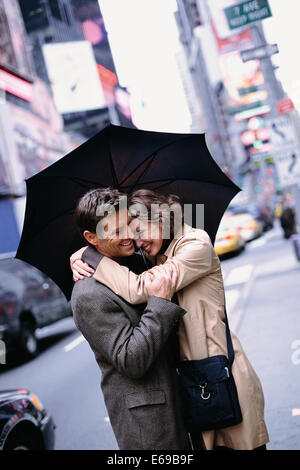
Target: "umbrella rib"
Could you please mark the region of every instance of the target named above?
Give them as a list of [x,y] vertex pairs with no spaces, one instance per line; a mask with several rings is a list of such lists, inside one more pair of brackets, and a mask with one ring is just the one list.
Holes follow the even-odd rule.
[[[152,159],[150,155],[150,157],[149,158],[148,156],[149,160],[146,166],[135,182],[131,187],[130,191],[128,192],[132,192],[137,185],[140,180],[144,175],[147,171],[155,157],[156,157],[157,153],[158,152],[154,152],[152,155]],[[128,177],[124,180],[125,181],[127,181],[125,180],[129,178]]]
[[109,157],[111,169],[113,182],[113,186],[117,189],[119,188],[119,186],[118,182],[117,177],[114,166],[111,151],[109,147]]
[[[163,145],[149,155],[132,171],[126,176],[124,180],[121,181],[120,186],[124,184],[124,182],[134,174],[145,162],[147,160],[153,156],[153,155],[156,156],[158,152],[164,148],[168,147],[168,146],[180,141],[187,139],[191,137],[191,135],[187,135],[189,136],[182,137],[172,141],[164,145]],[[148,165],[147,168],[148,170]],[[141,175],[139,178],[140,179]]]
[[152,162],[154,158],[157,154],[157,151],[150,155],[142,162],[132,171],[121,181],[120,185],[124,185],[125,182],[149,159],[149,161],[146,167],[138,178],[138,181],[144,175],[149,166]]
[[[98,188],[100,183],[96,181],[91,180],[74,176],[60,175],[62,176],[52,175],[49,175],[45,176],[40,176],[39,178],[47,179],[54,178],[54,179],[59,178],[64,178],[68,180],[73,181],[82,186],[83,187],[85,187],[90,188],[91,184],[96,185]],[[105,187],[104,186],[102,183],[101,186]]]

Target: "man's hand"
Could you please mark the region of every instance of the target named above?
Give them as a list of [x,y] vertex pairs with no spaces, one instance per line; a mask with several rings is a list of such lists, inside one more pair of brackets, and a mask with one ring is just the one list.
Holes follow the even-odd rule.
[[178,276],[177,270],[174,266],[166,265],[157,267],[148,271],[143,274],[145,287],[147,291],[149,296],[154,296],[166,299],[167,300],[171,300],[175,292],[176,285]]
[[86,263],[81,260],[82,255],[85,250],[87,247],[86,246],[73,253],[70,259],[70,266],[73,273],[73,281],[77,281],[84,278],[85,277],[91,277],[94,272],[94,269],[93,269]]

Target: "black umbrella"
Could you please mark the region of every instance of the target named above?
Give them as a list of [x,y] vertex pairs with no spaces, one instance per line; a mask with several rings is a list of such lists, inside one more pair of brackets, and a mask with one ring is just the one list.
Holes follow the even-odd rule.
[[193,227],[196,221],[196,204],[204,204],[204,228],[208,233],[213,243],[221,219],[230,201],[240,190],[221,170],[211,156],[206,145],[204,134],[177,134],[146,131],[110,125],[73,151],[44,170],[26,180],[27,194],[25,217],[22,235],[16,257],[29,263],[42,271],[55,281],[65,294],[66,298],[70,299],[73,283],[69,262],[70,255],[84,244],[74,221],[74,209],[80,197],[91,189],[110,186],[129,193],[138,188],[148,188],[164,194],[172,193],[179,196],[183,204],[193,204]]

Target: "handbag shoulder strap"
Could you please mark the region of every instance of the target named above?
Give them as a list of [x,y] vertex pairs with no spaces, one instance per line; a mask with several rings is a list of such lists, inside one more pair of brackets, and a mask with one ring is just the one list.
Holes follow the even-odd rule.
[[226,309],[225,293],[224,296],[224,311],[225,315],[226,333],[227,344],[228,358],[230,366],[231,367],[234,360],[234,352],[231,335],[229,325]]

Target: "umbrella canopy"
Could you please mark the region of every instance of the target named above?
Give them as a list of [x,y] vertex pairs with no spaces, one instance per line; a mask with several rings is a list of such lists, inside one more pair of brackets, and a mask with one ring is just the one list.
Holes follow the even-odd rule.
[[196,204],[204,204],[204,228],[208,233],[213,243],[221,219],[230,201],[240,190],[221,170],[210,154],[206,144],[204,134],[177,134],[146,131],[110,125],[95,136],[44,170],[26,180],[27,194],[25,217],[22,234],[16,257],[31,264],[42,271],[55,281],[69,301],[73,285],[72,275],[69,265],[69,258],[72,253],[82,246],[83,242],[75,223],[74,210],[79,199],[90,189],[110,186],[128,193],[141,188],[148,188],[163,194],[175,194],[179,196],[182,204],[193,204],[193,227],[196,222]]

